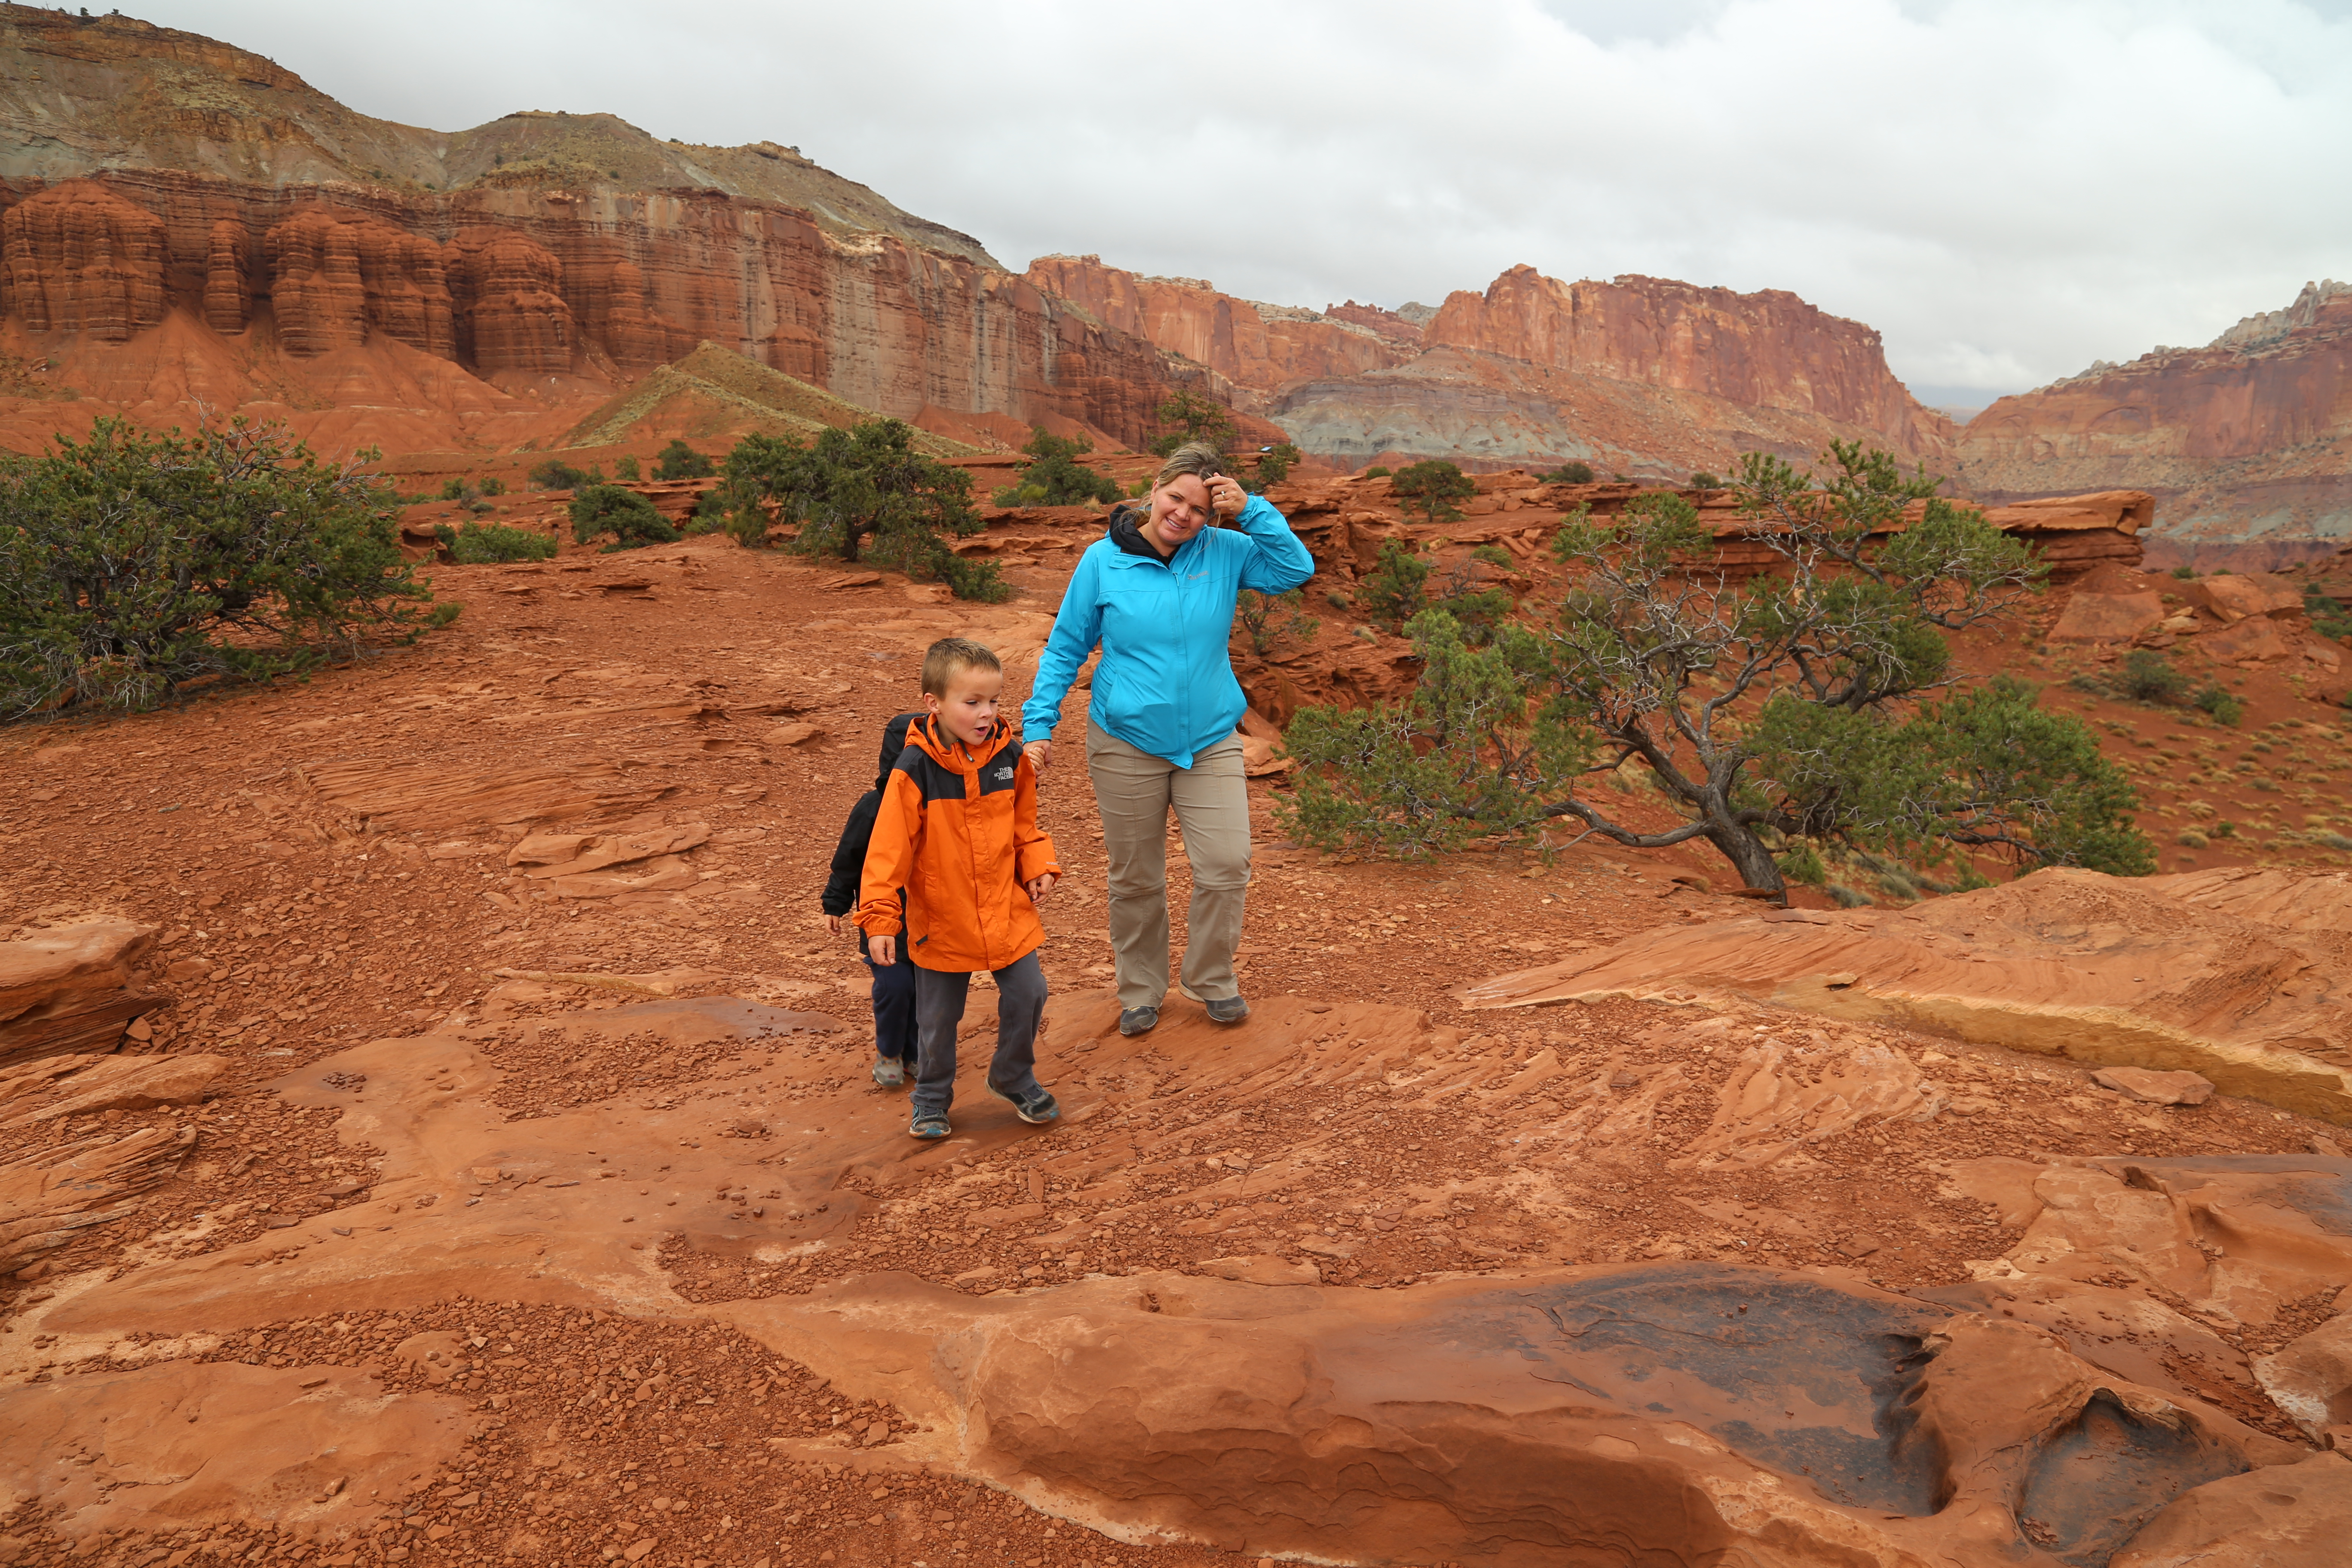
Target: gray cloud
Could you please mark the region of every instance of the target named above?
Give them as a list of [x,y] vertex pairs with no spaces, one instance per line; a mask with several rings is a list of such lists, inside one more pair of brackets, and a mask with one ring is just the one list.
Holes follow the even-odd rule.
[[685,13],[604,0],[419,1],[362,13],[277,0],[148,0],[135,14],[257,48],[362,112],[452,129],[521,108],[611,110],[656,134],[721,144],[774,138],[927,216],[974,233],[1013,267],[1047,251],[1092,251],[1135,269],[1209,278],[1231,292],[1288,303],[1435,301],[1523,261],[1560,278],[1643,272],[1748,289],[1780,287],[1883,330],[1895,371],[1923,387],[2011,391],[2165,343],[2204,342],[2245,313],[2284,305],[2307,278],[2352,273],[2352,216],[2329,169],[2352,142],[2352,6],[2344,0],[1473,0],[1444,7],[1370,0],[1108,8],[1061,0],[862,6],[708,0]]

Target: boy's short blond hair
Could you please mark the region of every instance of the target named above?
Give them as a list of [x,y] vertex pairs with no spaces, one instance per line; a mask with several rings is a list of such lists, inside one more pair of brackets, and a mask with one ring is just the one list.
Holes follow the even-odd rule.
[[934,642],[927,650],[921,671],[921,689],[925,695],[945,699],[949,683],[960,671],[976,668],[1002,674],[1002,664],[997,655],[985,645],[966,637],[946,637]]

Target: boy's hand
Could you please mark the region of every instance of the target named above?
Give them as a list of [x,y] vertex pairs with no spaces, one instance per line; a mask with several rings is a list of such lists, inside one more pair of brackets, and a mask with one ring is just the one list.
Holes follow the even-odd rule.
[[836,937],[840,936],[843,927],[843,917],[836,915],[827,915],[826,921],[830,934]]
[[895,963],[897,942],[896,935],[869,935],[867,941],[868,955],[872,962],[879,968],[889,968]]
[[1040,876],[1024,886],[1034,903],[1042,903],[1055,886],[1058,879],[1056,874],[1048,873]]

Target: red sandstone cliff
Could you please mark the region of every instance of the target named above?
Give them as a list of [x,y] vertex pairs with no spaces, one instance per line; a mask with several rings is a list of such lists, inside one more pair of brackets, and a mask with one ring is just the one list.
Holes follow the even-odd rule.
[[2162,531],[2150,540],[2150,561],[2158,566],[2192,556],[2203,564],[2255,568],[2327,552],[2352,532],[2352,284],[2309,284],[2290,308],[2247,318],[2203,348],[2160,348],[2126,365],[2105,364],[2031,393],[2000,399],[1973,419],[1958,439],[1959,475],[1973,493],[1990,498],[2060,489],[2134,488],[2158,495]]
[[181,168],[268,187],[342,183],[412,195],[485,185],[536,190],[604,184],[641,191],[710,191],[803,210],[835,234],[886,233],[919,247],[996,266],[977,239],[901,210],[871,190],[772,142],[727,149],[658,139],[613,115],[518,111],[465,132],[436,132],[372,118],[345,107],[267,58],[221,41],[117,15],[97,16],[0,3],[0,180],[52,182],[114,169]]
[[514,438],[709,341],[883,413],[935,418],[994,434],[1063,420],[1139,444],[1156,432],[1155,408],[1179,384],[1216,389],[1215,378],[1000,269],[975,240],[916,217],[782,147],[708,148],[660,141],[610,116],[517,113],[465,132],[428,132],[354,113],[262,58],[211,39],[134,21],[0,5],[0,340],[34,369],[17,389],[38,403],[0,411],[0,439],[21,446],[93,417],[98,398],[152,420],[184,419],[196,400],[219,412],[294,413],[306,428],[357,429],[326,407],[370,407],[394,444],[470,445]]
[[[1402,363],[1418,351],[1418,333],[1401,319],[1381,312],[1393,326],[1242,300],[1219,292],[1206,280],[1144,276],[1103,265],[1098,255],[1051,256],[1033,261],[1024,278],[1038,288],[1069,300],[1108,327],[1140,337],[1210,368],[1234,384],[1242,406],[1253,406],[1285,387],[1307,379],[1356,374]],[[1360,318],[1372,313],[1349,304]]]
[[1154,410],[1174,386],[1202,379],[1139,339],[1098,324],[1020,278],[882,234],[838,238],[804,213],[720,194],[488,189],[415,195],[333,187],[271,187],[169,171],[120,171],[29,192],[0,190],[0,313],[32,350],[78,367],[97,342],[127,353],[173,308],[215,334],[255,340],[298,362],[388,341],[453,363],[509,391],[537,379],[571,377],[602,391],[711,341],[878,411],[912,418],[926,406],[1028,421],[1066,417],[1139,445],[1155,432]]
[[1308,452],[1348,464],[1439,455],[1481,468],[1584,459],[1604,469],[1660,476],[1729,467],[1740,451],[1762,448],[1810,458],[1833,439],[1860,439],[1931,462],[1947,453],[1950,421],[1916,403],[1885,366],[1877,333],[1778,290],[1748,295],[1646,279],[1564,284],[1522,266],[1507,271],[1484,293],[1458,292],[1423,320],[1353,302],[1312,313],[1234,299],[1202,280],[1143,277],[1087,258],[1049,257],[1034,262],[1027,276],[1108,325],[1204,364],[1232,384],[1237,405],[1261,410]]
[[1785,290],[1748,293],[1635,276],[1564,283],[1522,265],[1507,270],[1482,294],[1459,290],[1449,297],[1422,334],[1427,343],[1500,355],[1549,368],[1695,393],[1737,404],[1805,414],[1873,431],[1906,455],[1940,454],[1952,431],[1949,420],[1918,404],[1887,368],[1876,330],[1828,314]]

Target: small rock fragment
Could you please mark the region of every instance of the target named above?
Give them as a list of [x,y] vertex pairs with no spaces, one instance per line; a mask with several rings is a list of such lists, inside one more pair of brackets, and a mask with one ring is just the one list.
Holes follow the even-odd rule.
[[2128,1067],[2111,1067],[2100,1068],[2093,1074],[2093,1081],[2133,1100],[2149,1103],[2192,1106],[2204,1104],[2214,1092],[2214,1084],[2200,1075],[2185,1071],[2161,1071]]

